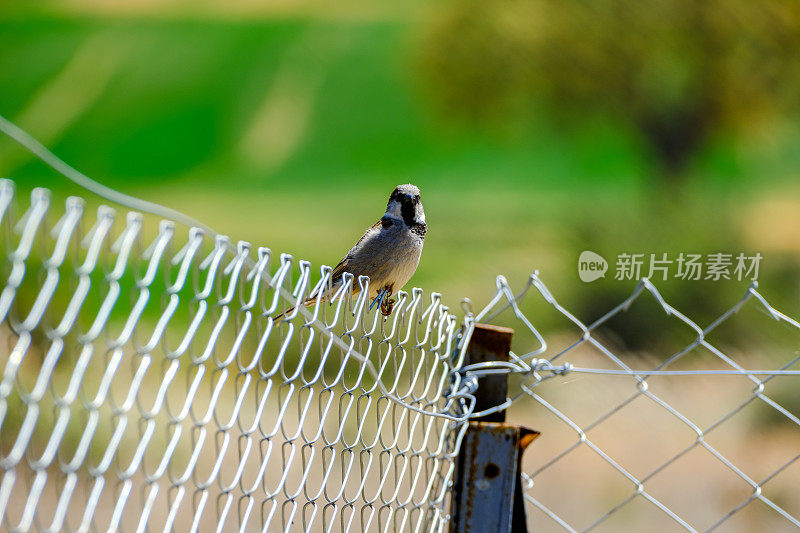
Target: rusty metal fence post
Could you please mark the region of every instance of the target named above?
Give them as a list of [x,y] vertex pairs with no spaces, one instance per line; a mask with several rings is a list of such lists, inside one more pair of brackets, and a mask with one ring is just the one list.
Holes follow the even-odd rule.
[[[520,426],[510,426],[505,424],[506,415],[503,409],[470,422],[457,459],[454,481],[450,528],[450,533],[525,533],[527,529],[521,483],[521,460],[523,451],[540,433]],[[494,361],[508,361],[513,329],[476,323],[466,355],[465,365]],[[508,388],[507,375],[498,374],[481,377],[475,394],[476,400],[474,412],[479,412],[501,404],[506,401]]]

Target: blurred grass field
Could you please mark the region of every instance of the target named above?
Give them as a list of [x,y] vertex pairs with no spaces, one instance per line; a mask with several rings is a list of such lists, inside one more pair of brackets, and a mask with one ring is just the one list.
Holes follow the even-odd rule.
[[[0,14],[0,113],[21,125],[73,166],[110,187],[184,211],[223,233],[318,263],[335,264],[361,233],[381,215],[388,194],[397,183],[412,182],[421,187],[430,229],[420,268],[412,284],[443,293],[452,306],[466,295],[479,305],[494,292],[494,275],[504,273],[517,285],[535,268],[567,302],[592,313],[634,289],[632,284],[607,278],[587,287],[578,281],[575,264],[582,249],[591,249],[611,259],[621,252],[760,251],[766,255],[760,276],[783,303],[797,309],[800,238],[794,230],[799,222],[797,129],[785,124],[754,135],[747,151],[720,139],[693,164],[686,189],[665,203],[649,179],[648,160],[635,136],[620,125],[590,121],[569,133],[541,118],[529,131],[512,133],[447,122],[430,107],[414,72],[424,10],[352,18],[286,9],[276,14],[216,18],[145,9],[126,17],[88,2],[69,2],[32,9],[8,8]],[[0,175],[13,178],[22,192],[35,186],[51,187],[59,199],[70,193],[101,201],[74,187],[5,138],[0,140]],[[699,293],[715,295],[707,307],[690,295],[682,303],[710,316],[743,293],[747,283],[693,282]],[[685,284],[663,284],[668,297],[686,295]]]

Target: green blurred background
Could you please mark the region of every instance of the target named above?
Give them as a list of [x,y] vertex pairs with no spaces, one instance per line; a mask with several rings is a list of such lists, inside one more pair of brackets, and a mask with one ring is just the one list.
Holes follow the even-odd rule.
[[[503,272],[516,287],[536,268],[558,298],[582,320],[595,319],[634,290],[634,283],[613,280],[613,261],[619,253],[759,252],[764,256],[759,277],[763,292],[787,313],[797,316],[800,275],[800,129],[798,125],[800,9],[794,0],[771,0],[757,3],[734,0],[595,1],[505,0],[438,3],[286,0],[212,2],[169,0],[64,0],[0,6],[0,113],[24,128],[77,169],[112,188],[178,209],[231,236],[318,263],[333,264],[380,215],[394,185],[411,181],[420,187],[430,227],[421,264],[411,284],[442,293],[453,307],[465,296],[481,306],[495,290],[494,276]],[[743,295],[747,282],[670,280],[656,282],[670,303],[705,325]],[[5,138],[0,139],[0,175],[14,179],[23,195],[34,186],[50,187],[58,199],[72,193],[91,198]],[[593,250],[612,262],[607,278],[585,285],[577,276],[576,260],[582,250]],[[632,346],[653,338],[645,316],[619,324]]]

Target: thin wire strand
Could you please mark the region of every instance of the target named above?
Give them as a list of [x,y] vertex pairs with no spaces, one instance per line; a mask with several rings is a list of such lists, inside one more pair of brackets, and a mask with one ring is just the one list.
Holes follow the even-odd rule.
[[178,222],[189,227],[198,227],[212,237],[216,237],[218,233],[207,225],[177,210],[149,201],[137,198],[123,193],[102,184],[90,178],[65,162],[27,132],[1,115],[0,116],[0,130],[66,178],[89,191],[112,202],[125,206],[138,211],[142,211]]
[[639,376],[709,376],[713,375],[750,376],[768,375],[783,376],[800,376],[800,370],[746,370],[742,371],[736,370],[657,370],[650,371],[644,370],[633,370],[629,371],[625,370],[589,368],[581,367],[573,367],[569,369],[570,374],[574,372],[593,374],[618,375]]

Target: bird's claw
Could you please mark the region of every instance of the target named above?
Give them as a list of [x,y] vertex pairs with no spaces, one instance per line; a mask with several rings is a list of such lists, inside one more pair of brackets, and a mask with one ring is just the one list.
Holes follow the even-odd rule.
[[383,316],[387,316],[391,314],[394,305],[396,301],[394,298],[386,297],[381,302],[380,306],[380,310]]

